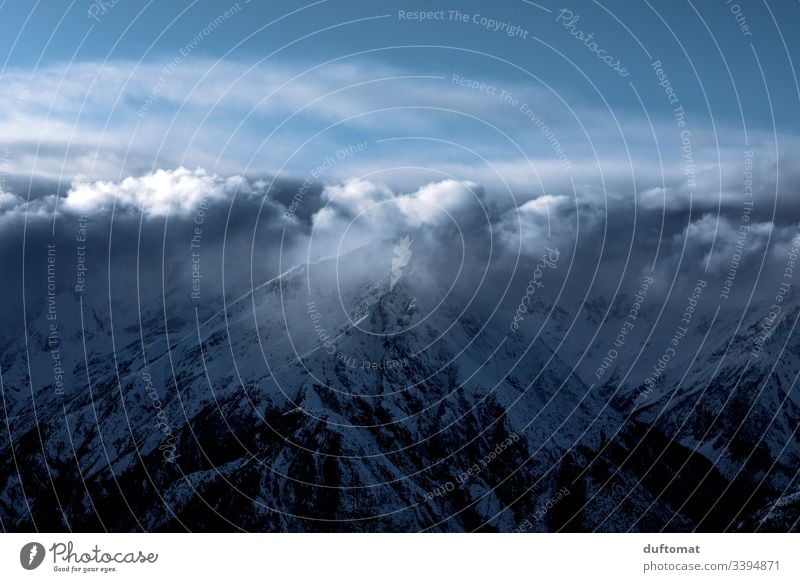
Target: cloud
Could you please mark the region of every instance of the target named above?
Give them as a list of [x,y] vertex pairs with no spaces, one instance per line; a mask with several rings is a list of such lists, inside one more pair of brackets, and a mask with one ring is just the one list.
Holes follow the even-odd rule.
[[254,188],[266,186],[263,181],[252,181],[240,176],[222,177],[200,168],[192,170],[181,167],[175,169],[160,169],[137,177],[129,176],[119,182],[105,181],[90,181],[81,176],[75,177],[65,195],[51,193],[41,196],[32,196],[29,200],[19,195],[0,191],[0,225],[19,220],[26,216],[29,221],[39,216],[71,215],[107,216],[113,209],[117,215],[128,213],[142,213],[147,219],[169,216],[191,216],[196,213],[201,203],[210,204],[223,201],[231,201],[234,196],[249,196],[255,192]]
[[323,190],[323,198],[328,201],[329,205],[344,211],[353,216],[365,212],[372,207],[381,202],[393,199],[394,195],[387,186],[360,179],[351,179],[340,185],[330,185]]
[[457,219],[458,215],[463,214],[474,204],[479,204],[484,194],[483,188],[474,182],[449,179],[425,184],[410,193],[394,193],[387,185],[360,179],[350,179],[341,184],[328,185],[321,194],[327,205],[315,213],[314,222],[319,227],[332,227],[337,217],[342,220],[363,222],[378,232],[390,232],[399,228],[404,229],[437,224]]
[[[674,246],[679,247],[686,239],[687,257],[695,260],[697,266],[707,265],[711,273],[720,273],[727,269],[732,262],[760,262],[760,258],[767,250],[767,241],[776,228],[771,222],[745,223],[736,223],[728,218],[706,213],[700,218],[689,223],[682,232],[674,236]],[[783,232],[778,232],[779,240],[783,237]]]
[[543,216],[549,216],[551,211],[555,211],[568,202],[567,196],[558,195],[547,195],[547,194],[523,203],[520,207],[520,212],[525,213],[531,213]]
[[[616,197],[630,204],[635,195],[643,209],[680,213],[688,210],[736,212],[741,203],[743,152],[740,129],[717,126],[713,133],[699,123],[692,135],[698,174],[696,188],[688,188],[673,119],[653,119],[654,133],[636,111],[620,111],[614,118],[575,95],[561,94],[567,104],[528,82],[475,77],[523,101],[556,137],[569,161],[568,169],[535,122],[505,100],[457,83],[432,64],[428,75],[366,59],[320,65],[285,61],[256,62],[194,58],[175,64],[168,60],[140,63],[117,60],[52,65],[35,71],[16,69],[4,73],[4,89],[9,97],[0,107],[0,135],[10,136],[7,175],[76,183],[117,182],[122,176],[143,176],[155,168],[202,167],[219,174],[248,176],[278,173],[281,177],[302,179],[345,144],[367,142],[370,148],[333,166],[324,179],[341,184],[351,177],[378,173],[393,191],[412,191],[431,180],[431,174],[483,185],[491,199],[507,208],[548,194],[599,204]],[[773,135],[756,128],[748,132],[754,153],[753,172],[762,211],[776,198],[775,192],[794,192],[800,184],[800,169],[794,164],[800,144],[796,136],[778,135],[781,155],[776,159]],[[781,203],[790,210],[777,216],[800,215],[799,197],[781,196]],[[406,201],[425,221],[420,199]],[[101,195],[101,184],[81,196]]]
[[0,214],[12,209],[20,205],[23,201],[19,196],[0,190]]
[[[498,190],[508,185],[538,195],[543,187],[568,187],[570,178],[577,183],[597,183],[600,176],[609,178],[612,191],[615,182],[642,180],[644,188],[657,186],[664,174],[672,187],[678,187],[681,174],[680,160],[668,157],[677,151],[665,144],[663,173],[652,137],[634,113],[622,116],[622,128],[610,123],[607,112],[583,106],[571,109],[543,89],[521,81],[480,79],[514,95],[545,121],[569,159],[569,172],[537,125],[503,99],[454,83],[449,75],[423,74],[366,60],[315,65],[271,60],[268,67],[256,62],[207,60],[200,58],[174,64],[169,61],[138,63],[116,60],[53,65],[34,71],[18,69],[4,73],[4,89],[10,97],[0,108],[0,134],[13,136],[11,168],[16,175],[72,180],[79,173],[89,180],[116,180],[125,175],[139,175],[157,168],[199,165],[223,174],[274,173],[286,162],[282,174],[301,177],[347,142],[370,141],[369,152],[332,169],[329,179],[341,179],[390,166],[422,166],[448,172],[453,179],[470,180]],[[698,136],[698,157],[715,164],[718,156],[712,137],[702,144]],[[658,141],[669,141],[673,129],[658,126]],[[401,181],[412,170],[396,174]],[[386,137],[403,139],[376,143]],[[428,140],[407,141],[421,135]]]
[[65,209],[77,214],[103,212],[115,205],[118,210],[134,209],[148,216],[165,216],[176,213],[185,214],[195,212],[201,202],[217,201],[240,189],[249,194],[250,188],[246,180],[238,176],[224,179],[216,175],[210,175],[201,168],[192,171],[181,167],[174,170],[158,170],[140,177],[127,177],[119,183],[104,181],[89,182],[80,177],[74,181],[64,200]]
[[483,194],[483,189],[475,182],[450,179],[425,185],[412,194],[402,195],[397,198],[398,209],[411,225],[434,224],[445,222],[448,217],[452,219],[465,212],[474,204],[479,204]]
[[[253,164],[271,163],[274,172],[283,160],[296,156],[293,170],[303,174],[304,163],[317,164],[344,142],[336,137],[338,125],[348,118],[342,129],[372,134],[389,130],[426,131],[436,126],[453,129],[457,113],[446,113],[445,109],[485,117],[499,123],[509,118],[508,111],[496,100],[487,107],[486,96],[455,86],[445,77],[415,74],[368,60],[356,63],[334,62],[325,65],[270,61],[269,66],[254,62],[213,60],[200,58],[175,63],[168,61],[141,63],[118,60],[57,64],[35,70],[11,69],[3,75],[5,94],[11,97],[0,108],[0,135],[14,136],[13,171],[21,176],[33,173],[55,179],[83,174],[92,180],[111,180],[122,174],[140,174],[154,167],[173,167],[185,164],[184,160],[227,173],[240,173]],[[321,129],[324,135],[295,152],[310,136]],[[262,152],[254,157],[253,146],[261,144]],[[531,97],[535,91],[528,86],[523,91]]]
[[[578,187],[576,195],[555,192],[516,202],[472,180],[444,179],[401,190],[375,180],[353,178],[306,190],[301,209],[309,212],[302,218],[287,211],[303,182],[261,180],[180,167],[126,177],[120,181],[77,179],[60,193],[40,187],[30,199],[17,193],[0,192],[0,257],[13,273],[20,274],[24,240],[29,281],[45,276],[42,254],[50,242],[57,242],[65,289],[69,285],[80,213],[90,217],[87,257],[91,257],[93,289],[101,296],[106,292],[100,283],[112,280],[121,291],[139,285],[158,299],[167,272],[169,281],[191,282],[192,261],[189,244],[195,230],[194,215],[202,200],[208,203],[202,234],[204,293],[237,297],[251,288],[297,265],[344,254],[377,241],[392,241],[409,235],[416,255],[431,260],[430,277],[464,255],[463,285],[478,284],[478,278],[491,288],[514,272],[523,278],[546,245],[560,250],[565,258],[559,273],[568,283],[565,297],[581,298],[588,292],[610,297],[621,281],[649,271],[655,261],[656,276],[666,289],[677,272],[681,281],[704,276],[723,277],[738,251],[739,214],[664,212],[658,207],[641,206],[637,213],[623,196],[604,198],[591,188]],[[786,248],[798,228],[754,217],[742,255],[736,281],[753,281],[766,252],[766,273],[782,273],[786,263]],[[19,301],[0,309],[0,319],[17,316]],[[192,321],[191,302],[181,314],[182,321]],[[735,290],[743,295],[750,288],[742,282]],[[18,293],[22,283],[13,280],[8,284]],[[105,269],[115,270],[113,280],[105,276]],[[492,271],[483,279],[487,264]]]
[[313,229],[310,255],[318,259],[329,257],[339,253],[344,253],[364,245],[375,239],[391,239],[411,232],[454,229],[463,231],[472,229],[475,220],[486,222],[482,206],[485,193],[482,187],[474,182],[449,179],[424,184],[412,192],[394,192],[388,185],[359,178],[355,178],[325,187],[321,196],[323,205],[312,217]]

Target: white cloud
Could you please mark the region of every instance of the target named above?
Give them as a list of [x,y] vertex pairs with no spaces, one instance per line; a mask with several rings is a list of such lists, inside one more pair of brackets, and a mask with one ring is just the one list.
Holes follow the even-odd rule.
[[719,273],[725,271],[737,255],[742,262],[748,258],[759,257],[765,253],[770,234],[775,227],[771,222],[737,223],[728,218],[708,213],[688,224],[683,232],[674,236],[673,243],[676,253],[683,244],[683,240],[686,239],[687,254],[690,260],[695,259],[697,267],[708,265],[711,272]]
[[10,210],[18,206],[23,202],[21,198],[17,195],[6,192],[0,190],[0,213],[4,213],[5,211]]
[[202,201],[213,201],[224,197],[231,188],[241,184],[241,177],[223,179],[218,176],[207,174],[205,170],[199,168],[193,171],[181,167],[174,170],[160,170],[137,178],[127,177],[119,183],[104,181],[88,182],[79,177],[73,183],[67,194],[64,204],[67,209],[75,213],[106,212],[115,202],[117,209],[138,209],[149,216],[163,216],[173,213],[194,213]]
[[394,194],[388,186],[361,179],[352,179],[343,183],[326,187],[323,192],[323,199],[327,201],[327,206],[318,212],[314,222],[319,225],[332,225],[334,215],[346,217],[348,221],[355,217],[380,229],[392,230],[396,224],[404,228],[441,223],[448,220],[448,215],[453,216],[472,206],[478,209],[478,201],[483,195],[483,189],[477,184],[470,181],[459,181],[451,179],[425,184],[414,192]]
[[247,179],[240,176],[222,177],[207,172],[201,168],[193,170],[180,167],[176,169],[162,169],[137,177],[127,177],[120,182],[104,181],[89,181],[80,176],[75,179],[65,196],[59,198],[54,194],[36,197],[29,201],[18,195],[0,191],[0,219],[12,220],[26,214],[30,218],[34,216],[51,216],[55,209],[70,214],[105,215],[114,207],[117,212],[134,211],[143,213],[148,217],[159,217],[169,215],[194,215],[202,201],[210,203],[237,195],[253,195],[254,187]]
[[528,201],[520,206],[520,212],[537,214],[541,216],[548,216],[563,205],[568,202],[567,196],[558,195],[544,195]]
[[323,190],[323,197],[330,204],[338,208],[346,210],[352,214],[359,214],[364,212],[383,201],[391,200],[394,196],[387,186],[360,179],[351,179],[340,185],[330,185]]
[[473,205],[477,208],[477,201],[482,195],[482,191],[476,183],[469,181],[459,181],[450,179],[425,185],[412,194],[399,196],[397,202],[399,210],[409,222],[415,225],[440,223],[447,220],[447,215],[453,216]]
[[474,218],[482,214],[479,199],[483,197],[483,190],[477,183],[450,179],[426,184],[410,193],[395,193],[386,185],[362,179],[352,179],[340,184],[327,186],[323,192],[324,207],[317,211],[313,217],[314,230],[311,255],[317,258],[332,256],[339,252],[345,252],[364,245],[375,239],[395,238],[421,228],[451,224],[453,220],[460,228],[467,228]]

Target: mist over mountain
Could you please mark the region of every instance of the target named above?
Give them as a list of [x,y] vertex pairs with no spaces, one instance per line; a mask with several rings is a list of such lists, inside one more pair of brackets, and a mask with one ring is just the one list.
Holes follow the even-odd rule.
[[608,211],[555,194],[515,205],[474,182],[443,179],[404,193],[376,181],[354,180],[302,189],[300,182],[218,176],[179,168],[112,183],[72,184],[65,195],[48,195],[4,209],[4,264],[9,265],[0,361],[9,438],[3,441],[2,520],[7,529],[89,530],[410,531],[659,531],[784,530],[796,527],[797,468],[796,327],[800,303],[786,270],[800,249],[794,225],[752,218],[747,250],[730,270],[739,231],[727,217],[691,216],[685,220],[609,202]]

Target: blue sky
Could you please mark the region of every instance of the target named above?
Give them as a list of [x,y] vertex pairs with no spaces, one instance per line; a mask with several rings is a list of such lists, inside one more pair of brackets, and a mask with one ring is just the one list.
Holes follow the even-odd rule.
[[[11,99],[2,107],[0,127],[13,145],[6,173],[70,180],[77,176],[109,180],[182,165],[224,174],[279,174],[303,178],[343,147],[369,142],[367,151],[334,164],[325,180],[379,172],[382,178],[406,188],[441,175],[501,188],[510,185],[532,196],[567,185],[569,178],[598,186],[600,174],[622,195],[638,181],[653,188],[664,179],[678,189],[681,175],[680,129],[651,63],[658,60],[685,111],[694,153],[703,169],[740,163],[742,148],[755,147],[776,158],[795,147],[798,130],[796,113],[800,97],[789,59],[800,61],[790,25],[798,21],[798,3],[582,2],[458,2],[456,18],[453,5],[443,2],[238,2],[219,1],[149,2],[133,0],[56,2],[8,0],[0,4],[0,47],[6,57],[2,77]],[[596,47],[623,64],[629,75],[622,77],[573,34],[592,34]],[[436,18],[422,23],[399,13],[433,12]],[[455,82],[455,78],[485,84],[474,89]],[[512,25],[519,32],[513,36],[503,33]],[[569,159],[568,173],[558,155]]]

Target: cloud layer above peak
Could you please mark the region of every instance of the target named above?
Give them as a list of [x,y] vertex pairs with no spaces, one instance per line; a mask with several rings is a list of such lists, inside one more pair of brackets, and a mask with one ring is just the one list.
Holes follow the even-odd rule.
[[174,170],[158,170],[140,177],[128,177],[117,184],[109,181],[87,181],[82,177],[78,177],[73,183],[63,202],[67,210],[77,214],[102,213],[113,207],[118,210],[134,209],[148,216],[165,216],[176,213],[183,214],[196,211],[200,203],[219,200],[234,192],[250,193],[250,185],[246,180],[238,176],[223,179],[216,175],[211,175],[201,168],[190,170],[180,167]]

